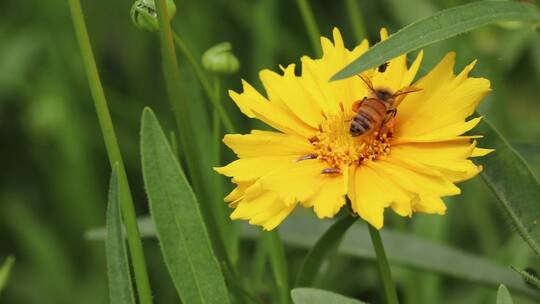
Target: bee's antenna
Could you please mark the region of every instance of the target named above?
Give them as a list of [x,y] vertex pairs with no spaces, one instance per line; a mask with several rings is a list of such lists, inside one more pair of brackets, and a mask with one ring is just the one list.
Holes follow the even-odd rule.
[[375,92],[375,90],[372,83],[370,79],[363,76],[361,74],[357,74],[357,75],[366,85],[372,92]]

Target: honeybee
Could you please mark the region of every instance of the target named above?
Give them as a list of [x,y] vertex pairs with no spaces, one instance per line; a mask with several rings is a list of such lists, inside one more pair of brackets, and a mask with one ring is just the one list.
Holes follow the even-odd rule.
[[356,113],[352,120],[351,120],[350,131],[351,136],[356,137],[379,129],[397,115],[397,107],[406,94],[420,91],[422,89],[410,86],[403,88],[394,93],[390,92],[388,89],[380,88],[375,89],[370,79],[360,75],[358,75],[370,90],[371,94],[361,100],[355,101],[352,106],[352,111]]

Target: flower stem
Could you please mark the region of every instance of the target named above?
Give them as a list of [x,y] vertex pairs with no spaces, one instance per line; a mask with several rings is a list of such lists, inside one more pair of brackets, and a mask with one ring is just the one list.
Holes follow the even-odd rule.
[[290,293],[289,286],[285,256],[283,245],[279,234],[276,228],[274,231],[262,232],[262,237],[268,252],[271,266],[274,276],[278,290],[279,303],[284,304],[290,303],[290,299],[289,294]]
[[100,79],[87,31],[81,5],[79,0],[69,0],[70,9],[75,31],[93,99],[111,167],[118,163],[119,169],[120,197],[123,217],[127,235],[128,246],[132,263],[139,300],[140,304],[148,304],[152,303],[151,291],[144,256],[143,249],[137,224],[136,214],[134,209],[133,202],[119,146],[114,129],[103,88]]
[[[180,146],[185,156],[188,169],[195,192],[200,195],[208,192],[207,186],[204,181],[199,171],[203,168],[200,157],[197,154],[195,148],[197,144],[196,139],[193,135],[192,122],[188,110],[188,106],[182,94],[180,87],[181,81],[180,72],[178,66],[173,39],[173,35],[167,12],[166,0],[156,0],[156,11],[158,16],[159,26],[159,32],[163,62],[163,69],[170,102],[173,107],[180,140]],[[214,211],[209,201],[205,200],[201,200],[201,211],[217,256],[219,260],[224,262],[233,272],[234,270],[233,265],[230,258],[225,249],[224,241],[221,237],[218,227],[214,218]],[[212,91],[210,86],[210,94],[213,95]]]
[[177,46],[179,50],[188,61],[194,71],[196,76],[201,84],[205,93],[217,112],[225,128],[228,133],[236,133],[236,132],[232,123],[224,108],[219,99],[219,95],[214,93],[211,86],[210,82],[208,78],[204,72],[198,60],[196,60],[185,43],[179,35],[173,32],[174,41]]
[[378,268],[383,286],[384,290],[385,297],[388,304],[399,304],[398,299],[396,291],[395,285],[392,278],[390,268],[386,256],[381,238],[378,230],[368,223],[369,232],[376,255],[377,258]]
[[305,26],[313,48],[317,56],[322,56],[322,50],[320,44],[320,32],[314,17],[314,15],[309,3],[308,0],[296,0]]
[[358,3],[359,0],[345,0],[346,8],[348,12],[356,42],[359,42],[366,38],[366,32],[364,24],[364,20]]

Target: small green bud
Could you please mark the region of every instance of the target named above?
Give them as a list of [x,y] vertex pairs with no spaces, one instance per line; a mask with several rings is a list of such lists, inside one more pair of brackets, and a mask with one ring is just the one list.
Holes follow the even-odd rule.
[[212,47],[205,52],[202,57],[202,63],[205,68],[210,71],[217,73],[227,74],[231,74],[237,72],[240,66],[240,63],[238,59],[232,52],[232,45],[228,42],[223,42]]
[[[132,6],[130,14],[133,22],[138,28],[150,31],[157,31],[159,28],[159,24],[157,16],[156,7],[154,0],[136,0]],[[167,0],[167,10],[169,17],[169,21],[173,18],[176,12],[176,6],[173,0]]]

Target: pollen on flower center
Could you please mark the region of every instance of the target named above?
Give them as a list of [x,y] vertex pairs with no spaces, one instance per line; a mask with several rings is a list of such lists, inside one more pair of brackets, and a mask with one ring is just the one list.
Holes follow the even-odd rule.
[[317,154],[317,158],[327,162],[330,168],[340,168],[344,166],[355,164],[359,164],[366,160],[374,160],[381,156],[387,155],[390,151],[389,131],[382,132],[376,130],[357,137],[353,137],[350,132],[350,124],[354,113],[348,113],[340,112],[339,114],[327,117],[319,126],[319,132],[310,140],[315,149]]

